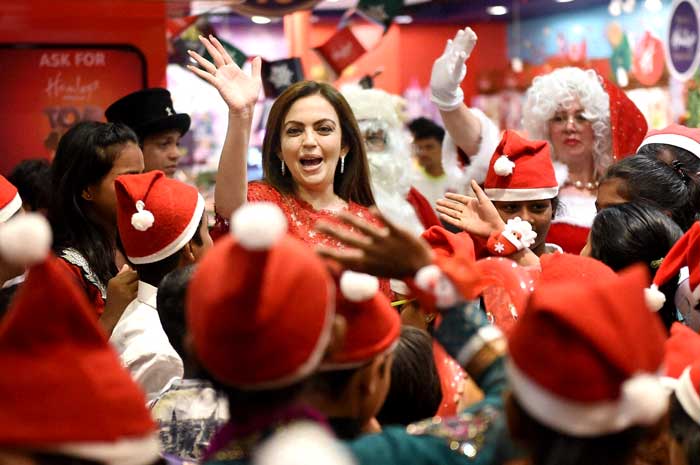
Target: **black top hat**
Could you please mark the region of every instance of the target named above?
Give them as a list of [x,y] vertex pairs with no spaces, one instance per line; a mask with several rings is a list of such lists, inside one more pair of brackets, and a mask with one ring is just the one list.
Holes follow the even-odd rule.
[[109,122],[117,122],[125,124],[135,131],[141,142],[149,135],[171,129],[177,129],[181,135],[188,131],[191,123],[190,115],[175,113],[171,96],[168,90],[161,88],[151,88],[142,90],[126,95],[109,106],[105,112],[105,116]]

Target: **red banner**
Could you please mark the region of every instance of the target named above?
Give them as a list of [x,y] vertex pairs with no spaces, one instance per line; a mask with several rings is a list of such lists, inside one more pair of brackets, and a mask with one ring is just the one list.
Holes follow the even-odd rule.
[[133,47],[89,46],[0,46],[0,88],[4,90],[0,106],[0,138],[3,142],[3,155],[0,159],[0,173],[7,174],[18,161],[26,158],[51,157],[62,134],[79,121],[86,120],[104,120],[104,109],[117,99],[146,86],[146,65],[142,53]]

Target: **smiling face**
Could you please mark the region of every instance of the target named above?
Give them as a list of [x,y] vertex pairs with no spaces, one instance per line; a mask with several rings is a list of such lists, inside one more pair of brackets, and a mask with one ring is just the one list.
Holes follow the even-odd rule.
[[589,159],[593,162],[593,150],[594,136],[592,124],[584,115],[585,110],[577,99],[569,109],[560,107],[555,113],[548,123],[549,138],[552,144],[553,150],[556,158],[565,164],[580,164],[582,160]]
[[336,167],[341,157],[347,154],[347,148],[342,146],[342,132],[336,111],[332,105],[320,94],[301,98],[293,103],[284,119],[281,134],[281,157],[295,182],[297,186],[305,190],[322,191],[333,188],[333,183]]

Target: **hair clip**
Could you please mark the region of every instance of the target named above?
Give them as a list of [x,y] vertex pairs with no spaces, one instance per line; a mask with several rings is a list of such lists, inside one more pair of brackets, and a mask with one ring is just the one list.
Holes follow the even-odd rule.
[[650,264],[651,268],[654,269],[658,269],[661,265],[664,259],[663,256],[662,258],[655,260],[653,260]]

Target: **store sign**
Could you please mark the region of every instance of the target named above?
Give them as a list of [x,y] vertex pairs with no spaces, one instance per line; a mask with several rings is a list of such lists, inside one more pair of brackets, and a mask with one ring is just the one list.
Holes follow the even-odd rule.
[[113,102],[127,94],[146,87],[146,62],[140,51],[130,46],[48,45],[18,44],[0,46],[0,69],[11,71],[0,73],[0,87],[3,91],[3,97],[0,103],[0,138],[3,142],[3,155],[0,159],[0,173],[7,175],[17,162],[25,158],[52,157],[61,136],[76,123],[86,120],[104,120],[104,110]]
[[698,9],[693,0],[676,0],[672,6],[667,34],[664,44],[669,72],[676,78],[684,81],[690,79],[694,74],[700,62],[700,49],[698,40],[700,34]]

